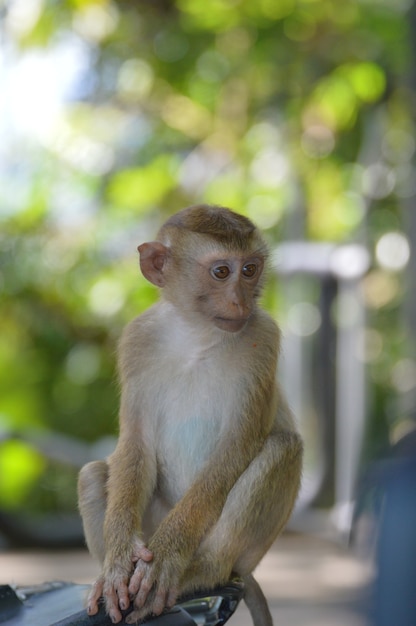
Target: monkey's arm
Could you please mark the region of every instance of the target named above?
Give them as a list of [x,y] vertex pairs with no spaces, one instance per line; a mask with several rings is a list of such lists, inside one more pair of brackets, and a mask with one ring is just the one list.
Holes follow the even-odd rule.
[[146,362],[142,355],[150,351],[147,344],[149,340],[144,331],[146,320],[151,314],[150,310],[126,327],[121,339],[119,349],[118,369],[121,383],[121,395],[119,417],[120,431],[116,449],[108,460],[109,475],[107,485],[107,503],[104,527],[104,537],[106,552],[104,571],[117,567],[128,577],[131,567],[131,540],[141,532],[142,515],[152,495],[156,482],[156,461],[154,449],[145,442],[145,429],[141,419],[142,395],[139,391],[143,385],[141,375]]
[[153,558],[151,551],[147,549],[140,537],[142,514],[151,496],[156,480],[156,471],[155,462],[142,440],[139,422],[128,415],[122,399],[120,425],[120,435],[116,449],[108,460],[107,503],[104,525],[105,558],[103,565],[102,574],[94,586],[90,595],[88,605],[90,614],[96,613],[100,596],[105,596],[106,609],[114,623],[121,620],[120,609],[127,609],[130,603],[128,591],[128,582],[134,566],[134,562],[140,559],[146,562]]
[[142,394],[143,388],[142,373],[146,368],[147,363],[145,355],[152,354],[151,345],[154,338],[148,330],[146,325],[153,312],[149,310],[126,327],[121,338],[118,353],[118,369],[121,386],[121,397],[119,418],[120,430],[116,449],[106,462],[106,476],[103,493],[105,515],[102,523],[98,525],[97,516],[93,516],[91,526],[96,528],[95,532],[101,535],[101,542],[104,547],[102,556],[98,555],[102,563],[102,573],[93,586],[88,599],[88,611],[92,616],[98,612],[100,598],[104,595],[107,612],[115,624],[122,619],[120,610],[129,607],[128,582],[135,563],[138,559],[146,562],[152,559],[153,555],[144,544],[141,537],[141,527],[143,513],[152,495],[156,481],[156,463],[154,447],[148,444],[141,414],[143,401]]

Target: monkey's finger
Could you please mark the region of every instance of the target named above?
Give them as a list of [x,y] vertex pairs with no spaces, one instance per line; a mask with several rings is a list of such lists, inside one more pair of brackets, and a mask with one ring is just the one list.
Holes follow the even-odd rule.
[[141,559],[146,562],[150,562],[153,558],[153,552],[145,545],[141,539],[136,538],[133,543],[133,552],[132,559],[133,563],[137,562],[140,558]]
[[130,579],[128,590],[131,596],[135,596],[139,590],[141,586],[145,573],[145,571],[141,564],[139,563]]
[[168,603],[168,594],[167,590],[161,589],[155,593],[152,604],[152,613],[155,615],[160,615],[163,611],[168,606],[167,601]]
[[145,562],[149,562],[153,560],[153,552],[144,546],[143,546],[135,550],[133,557],[133,562],[136,562],[141,559]]
[[113,623],[117,623],[121,621],[122,617],[122,615],[118,607],[118,603],[117,600],[107,598],[106,601],[106,611],[110,618]]
[[172,608],[175,604],[178,595],[178,591],[176,588],[168,589],[163,588],[158,590],[154,594],[154,598],[152,604],[152,611],[154,615],[159,615],[166,609]]
[[87,613],[90,615],[94,615],[98,612],[99,608],[99,600],[103,595],[103,591],[104,581],[101,577],[94,582],[94,583],[88,595],[87,604]]
[[137,623],[151,615],[157,616],[161,614],[167,606],[167,591],[160,592],[160,598],[158,599],[158,595],[153,587],[150,593],[145,606],[137,608],[133,611],[125,618],[127,623]]
[[121,610],[125,610],[129,607],[130,603],[129,593],[127,585],[122,585],[118,587],[117,586],[116,594],[117,592],[118,599],[118,603]]
[[173,588],[169,590],[167,597],[166,606],[167,608],[171,608],[175,605],[177,598],[179,594],[179,590],[177,588]]
[[110,618],[113,623],[117,623],[121,621],[122,617],[119,607],[119,601],[118,597],[117,592],[114,586],[110,585],[104,585],[104,592],[106,611]]
[[140,587],[138,590],[134,603],[137,608],[142,608],[145,604],[153,585],[153,580],[148,578],[144,577],[141,582]]

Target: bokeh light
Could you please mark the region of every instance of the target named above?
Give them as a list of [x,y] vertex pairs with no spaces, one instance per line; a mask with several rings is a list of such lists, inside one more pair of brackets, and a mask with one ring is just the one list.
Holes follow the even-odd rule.
[[381,267],[388,270],[395,271],[399,271],[404,269],[408,262],[410,257],[410,248],[409,241],[403,233],[397,232],[388,232],[381,237],[377,243],[376,248],[376,258]]

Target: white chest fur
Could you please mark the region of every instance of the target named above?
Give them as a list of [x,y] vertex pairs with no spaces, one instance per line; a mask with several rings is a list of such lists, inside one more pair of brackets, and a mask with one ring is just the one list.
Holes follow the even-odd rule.
[[160,484],[175,498],[185,491],[214,448],[224,428],[228,426],[238,413],[237,381],[238,369],[232,364],[236,356],[220,331],[204,335],[190,332],[183,322],[171,314],[169,323],[164,325],[163,336],[159,336],[153,360],[141,375],[147,380],[145,387],[152,390],[147,399],[145,394],[142,399],[143,417],[146,421],[146,431],[151,434],[158,457]]

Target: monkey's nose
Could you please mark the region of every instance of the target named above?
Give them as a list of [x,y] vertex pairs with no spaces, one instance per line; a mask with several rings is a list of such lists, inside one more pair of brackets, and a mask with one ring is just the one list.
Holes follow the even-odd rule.
[[250,307],[246,301],[244,299],[240,298],[235,298],[232,302],[233,309],[235,314],[240,318],[247,318],[249,315],[251,311]]

